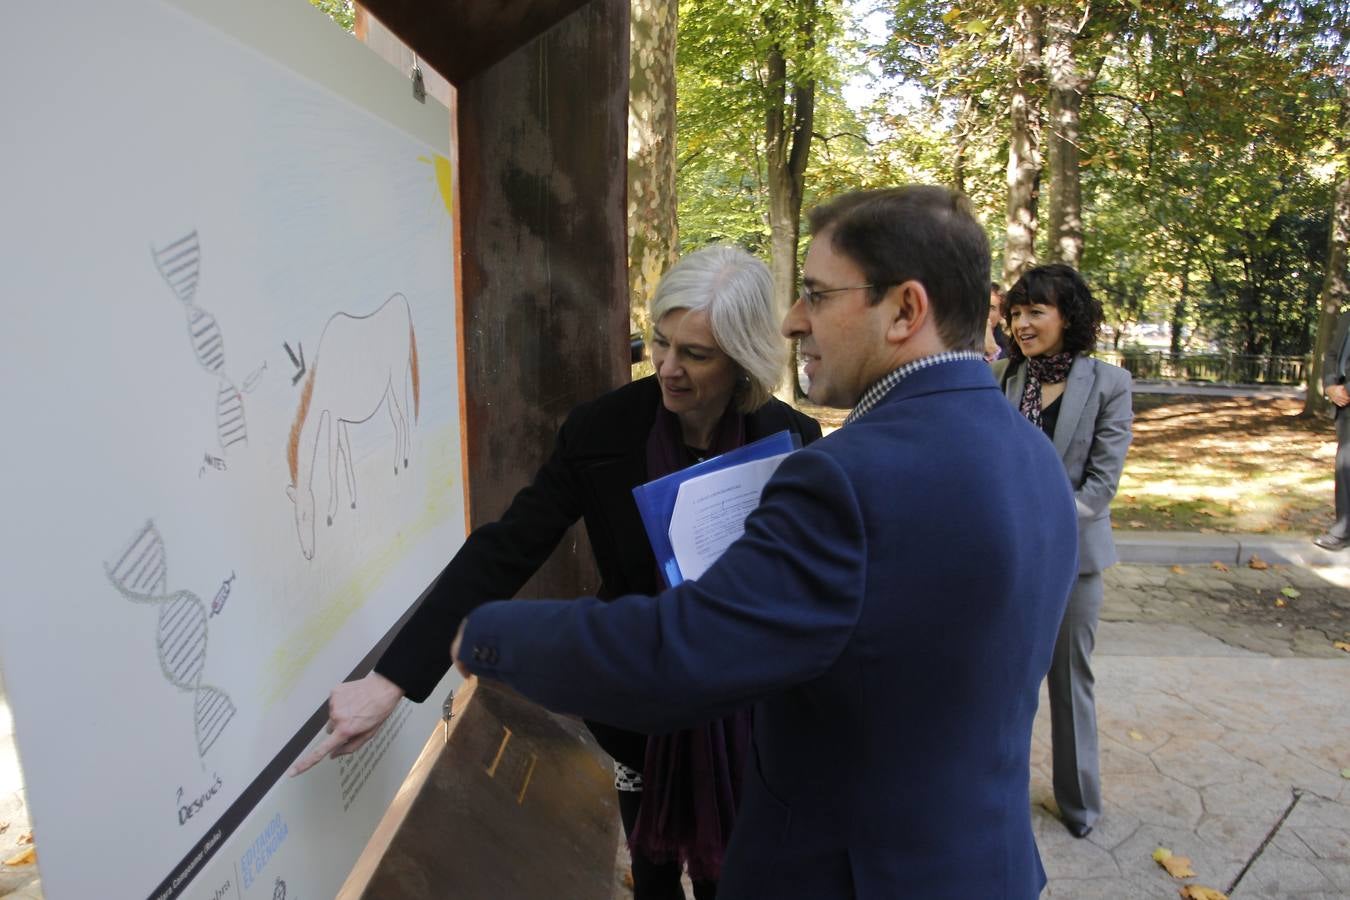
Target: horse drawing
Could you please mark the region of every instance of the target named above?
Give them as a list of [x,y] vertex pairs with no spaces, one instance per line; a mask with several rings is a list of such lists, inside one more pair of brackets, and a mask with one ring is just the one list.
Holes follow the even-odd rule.
[[338,502],[337,463],[342,460],[352,509],[356,507],[355,477],[347,426],[369,421],[384,405],[392,421],[395,433],[394,474],[398,475],[400,459],[406,470],[410,454],[409,389],[414,423],[420,413],[420,385],[416,341],[408,301],[398,292],[366,317],[337,313],[325,325],[302,394],[286,451],[291,481],[285,490],[294,506],[295,521],[303,555],[312,560],[315,548],[315,498],[312,482],[320,448],[325,450],[329,483],[328,525],[332,525]]

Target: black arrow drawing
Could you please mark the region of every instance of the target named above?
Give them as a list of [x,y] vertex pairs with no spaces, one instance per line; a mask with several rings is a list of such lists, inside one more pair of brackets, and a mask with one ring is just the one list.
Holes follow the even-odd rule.
[[297,384],[303,378],[306,373],[306,366],[304,360],[302,343],[298,341],[297,346],[299,353],[299,358],[297,359],[296,353],[291,350],[288,343],[283,342],[283,345],[292,362],[298,369],[297,373],[293,376],[292,381],[293,385]]

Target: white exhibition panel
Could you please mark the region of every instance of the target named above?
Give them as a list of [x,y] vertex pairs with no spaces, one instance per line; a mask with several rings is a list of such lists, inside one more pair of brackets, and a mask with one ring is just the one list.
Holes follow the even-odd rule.
[[366,660],[463,541],[465,516],[452,211],[453,151],[447,110],[414,99],[408,80],[301,0],[123,0],[117,3],[28,3],[9,13],[10,43],[0,58],[0,109],[4,109],[0,361],[3,595],[0,650],[47,897],[321,898],[335,894],[440,716],[440,703],[405,704],[362,754],[288,780],[283,770],[311,739],[329,690]]

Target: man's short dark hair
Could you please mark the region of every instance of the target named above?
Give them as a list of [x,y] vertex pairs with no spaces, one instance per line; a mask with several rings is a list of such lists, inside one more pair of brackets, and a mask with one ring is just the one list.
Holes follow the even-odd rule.
[[[1063,350],[1075,354],[1091,353],[1095,348],[1103,318],[1103,306],[1092,294],[1086,282],[1077,271],[1068,265],[1056,263],[1034,267],[1025,272],[1009,290],[1004,302],[1005,316],[1010,316],[1012,306],[1042,304],[1057,307],[1064,323]],[[1014,342],[1008,349],[1009,357],[1014,360],[1022,358],[1021,348]]]
[[827,232],[833,248],[856,263],[873,286],[871,301],[877,303],[889,287],[914,279],[923,285],[932,303],[933,315],[941,339],[949,349],[982,351],[989,310],[990,256],[988,239],[967,198],[940,186],[910,185],[901,187],[849,192],[811,210],[808,221],[810,235],[819,236]]

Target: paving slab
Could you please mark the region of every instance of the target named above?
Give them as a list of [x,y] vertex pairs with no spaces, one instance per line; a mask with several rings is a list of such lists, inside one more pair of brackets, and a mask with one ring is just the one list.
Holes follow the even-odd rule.
[[1234,657],[1261,658],[1263,654],[1227,643],[1190,625],[1166,623],[1151,624],[1133,621],[1101,621],[1098,630],[1098,644],[1094,655],[1112,655],[1141,656],[1154,654],[1168,656],[1203,655],[1217,657]]
[[[1117,644],[1111,628],[1101,630],[1095,664],[1102,748],[1104,814],[1093,833],[1081,841],[1072,838],[1054,816],[1048,762],[1032,767],[1032,790],[1037,837],[1050,881],[1045,897],[1173,898],[1183,884],[1192,882],[1231,892],[1231,898],[1347,897],[1350,889],[1350,783],[1339,772],[1350,764],[1350,725],[1346,700],[1350,695],[1350,659],[1271,658],[1253,653],[1211,655],[1213,644],[1200,640],[1173,656],[1123,655],[1120,650],[1146,644],[1148,626],[1135,626]],[[1172,879],[1151,858],[1157,846],[1191,858],[1196,878]],[[1176,647],[1177,630],[1158,626],[1158,647]],[[1049,733],[1044,696],[1036,724],[1038,738]]]
[[1120,561],[1127,564],[1169,565],[1206,563],[1217,560],[1230,565],[1246,564],[1254,555],[1268,562],[1277,562],[1303,566],[1350,566],[1350,548],[1340,551],[1329,551],[1312,544],[1312,535],[1266,534],[1226,534],[1220,533],[1136,531],[1117,527],[1114,536]]

